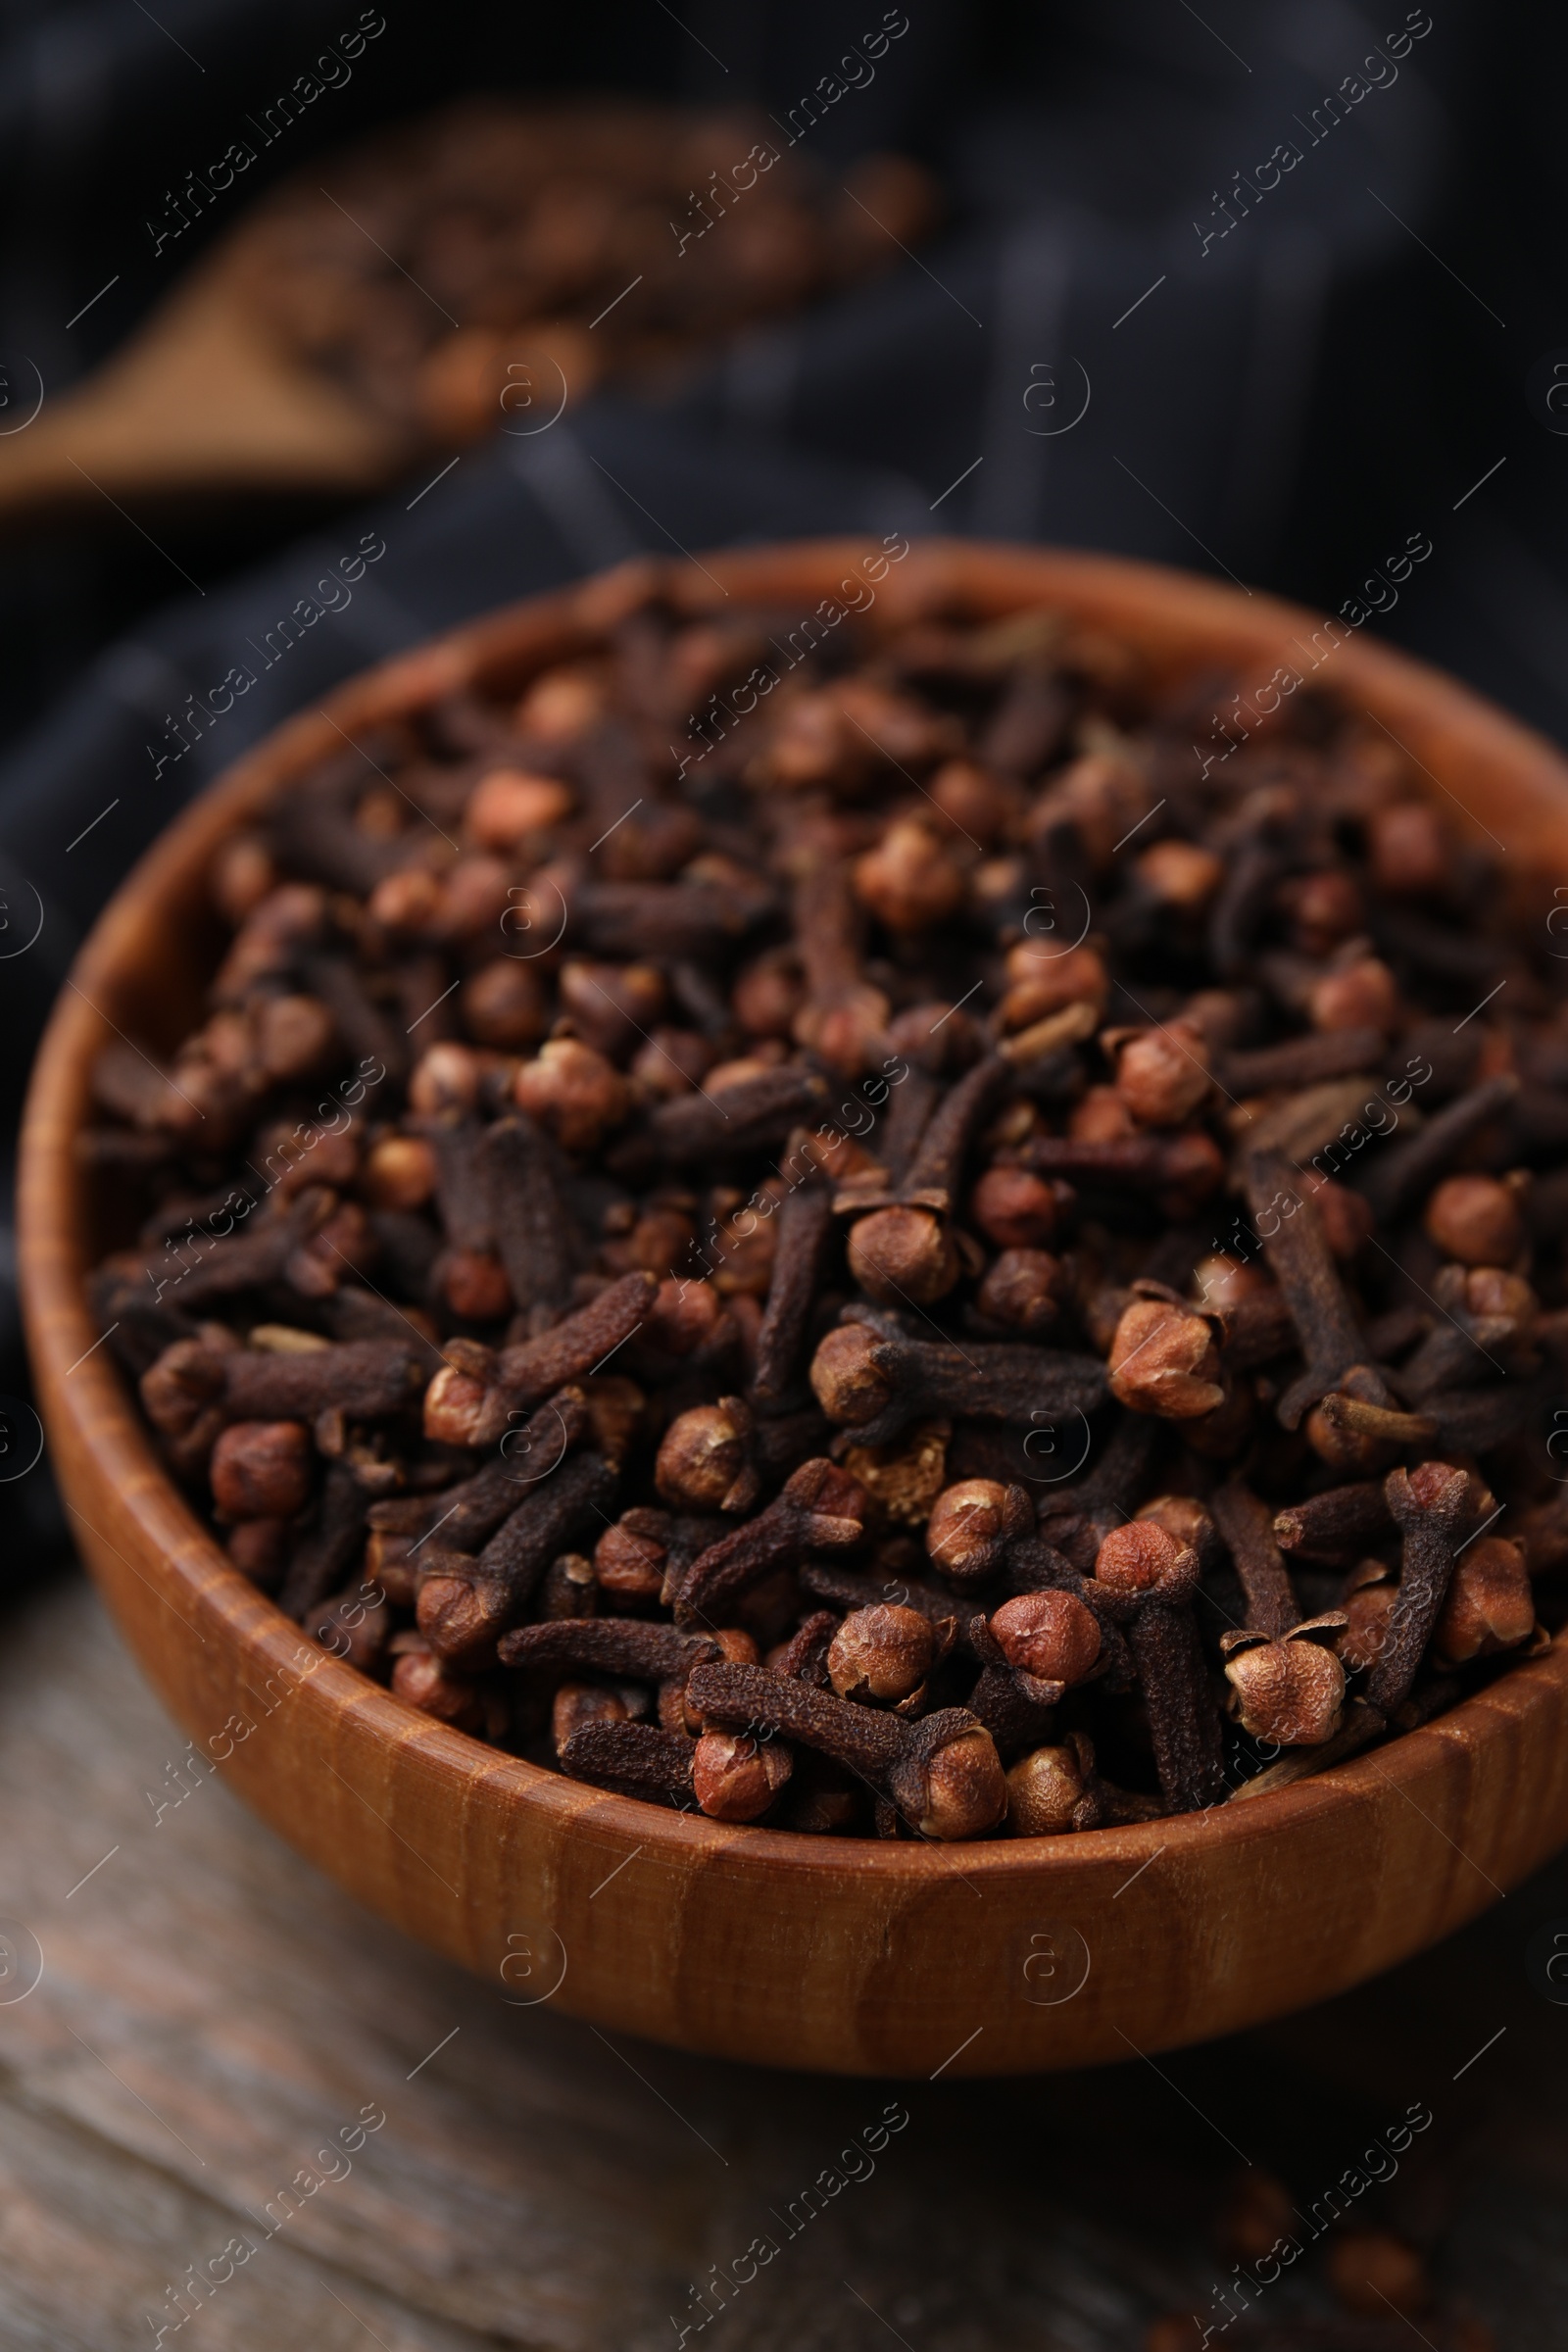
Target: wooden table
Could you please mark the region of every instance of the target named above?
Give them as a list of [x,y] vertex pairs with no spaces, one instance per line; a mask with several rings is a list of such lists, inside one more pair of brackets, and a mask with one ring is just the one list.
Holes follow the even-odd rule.
[[[33,1991],[0,2005],[0,2347],[105,2352],[154,2344],[318,2352],[472,2352],[481,2345],[643,2352],[686,2342],[774,2352],[846,2352],[902,2342],[912,2352],[1133,2352],[1160,2309],[1210,2311],[1225,2269],[1208,2240],[1216,2200],[1246,2159],[1284,2175],[1303,2208],[1414,2102],[1435,2116],[1382,2197],[1381,2215],[1428,2242],[1442,2286],[1487,2316],[1502,2352],[1568,2343],[1568,2016],[1530,1986],[1524,1946],[1540,1923],[1568,1918],[1568,1884],[1559,1863],[1447,1945],[1357,1993],[1260,2034],[1110,2071],[1004,2083],[845,2082],[776,2076],[609,2038],[543,2006],[520,2007],[389,1932],[293,1855],[192,1761],[81,1580],[69,1574],[6,1619],[0,1648],[0,1913],[35,1936],[44,1970]],[[701,2331],[694,2288],[740,2272],[757,2239],[778,2247]],[[1277,2312],[1327,2308],[1310,2257],[1272,2289]],[[901,2122],[875,2156],[848,2151],[889,2110]],[[803,2202],[823,2172],[843,2186]]]

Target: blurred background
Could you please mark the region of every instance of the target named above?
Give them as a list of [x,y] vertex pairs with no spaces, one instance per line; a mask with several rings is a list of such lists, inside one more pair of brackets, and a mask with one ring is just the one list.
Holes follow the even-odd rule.
[[[1423,538],[1432,552],[1367,625],[1464,676],[1559,741],[1568,742],[1568,313],[1562,275],[1568,21],[1559,7],[1389,0],[603,0],[592,8],[509,13],[456,0],[0,0],[0,1396],[27,1393],[15,1301],[9,1155],[36,1035],[95,911],[175,808],[274,724],[345,676],[468,615],[632,556],[850,530],[1056,542],[1159,560],[1346,612],[1386,558]],[[1177,2111],[1152,2082],[1097,2110],[1053,2108],[1104,2175],[1092,2214],[1055,2225],[1076,2304],[1053,2323],[1084,2347],[1131,2340],[1131,2312],[1208,2290],[1195,2237],[1228,2157],[1210,2138],[1186,2219],[1172,2205],[1193,2150],[1162,2137],[1146,2187],[1170,2248],[1128,2297],[1118,2131],[1167,2132]],[[1340,2070],[1311,2144],[1337,2156],[1361,2113],[1351,2077],[1394,2094],[1392,2030],[1414,1970],[1310,2025],[1171,2066],[1188,2109],[1265,2061],[1296,2086]],[[1472,2199],[1462,2279],[1536,2343],[1562,2322],[1561,2150],[1540,2142],[1530,2174]],[[1517,1962],[1519,1905],[1533,1924],[1562,1902],[1560,1872],[1428,1969],[1410,2002],[1426,2036],[1414,2088],[1441,2082],[1470,1962],[1508,1986],[1516,2100],[1526,2100],[1551,2016]],[[0,1488],[1,1582],[27,1576],[67,1544],[46,1470]],[[1012,2193],[1035,2122],[1022,2091],[952,2108],[1002,2132],[983,2194]],[[251,1851],[281,1954],[297,1932],[262,1832],[231,1811],[213,1871]],[[941,2343],[1031,2341],[1027,2265],[974,2335],[955,2317]],[[311,604],[326,566],[375,547],[350,599]],[[813,2147],[820,2114],[800,2091],[789,2132]],[[933,2141],[921,2162],[933,2204],[952,2192]],[[483,2314],[460,2341],[523,2341]],[[778,153],[764,179],[736,170],[760,141]],[[803,2301],[787,2340],[851,2341],[812,2328]],[[1517,2143],[1490,2109],[1487,2165]],[[1282,2163],[1295,2128],[1273,2110]]]

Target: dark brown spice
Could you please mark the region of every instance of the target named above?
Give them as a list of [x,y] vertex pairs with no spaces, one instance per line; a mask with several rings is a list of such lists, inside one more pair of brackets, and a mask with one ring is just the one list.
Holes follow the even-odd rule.
[[433,1651],[447,1663],[472,1668],[490,1663],[498,1637],[520,1617],[550,1563],[574,1536],[599,1524],[614,1491],[614,1472],[602,1456],[587,1451],[576,1455],[517,1505],[475,1560],[445,1552],[426,1571],[418,1596],[417,1621]]
[[858,1544],[864,1533],[865,1497],[858,1482],[824,1458],[805,1463],[787,1482],[781,1494],[764,1511],[705,1550],[690,1564],[672,1599],[676,1623],[687,1627],[710,1623],[714,1612],[727,1608],[741,1594],[778,1568],[794,1566],[808,1547],[837,1548]]
[[774,1672],[809,1683],[818,1689],[827,1687],[829,1680],[827,1653],[841,1621],[834,1611],[823,1609],[807,1616],[789,1641],[770,1656],[767,1663]]
[[1111,1531],[1100,1547],[1095,1581],[1135,1605],[1127,1629],[1127,1641],[1144,1690],[1161,1790],[1171,1810],[1193,1810],[1216,1802],[1224,1788],[1220,1731],[1190,1608],[1198,1578],[1198,1556],[1152,1521],[1134,1521]]
[[1068,1179],[1077,1184],[1156,1195],[1172,1215],[1190,1213],[1218,1189],[1226,1172],[1222,1153],[1203,1131],[1191,1131],[1169,1136],[1148,1134],[1102,1142],[1046,1137],[1032,1142],[1025,1149],[1025,1165],[1039,1176]]
[[927,1525],[926,1549],[934,1565],[961,1592],[983,1586],[994,1577],[1011,1541],[1034,1532],[1034,1513],[1023,1489],[989,1480],[970,1479],[946,1487],[938,1498]]
[[652,1138],[662,1156],[674,1167],[697,1167],[717,1159],[731,1160],[782,1144],[801,1121],[820,1117],[827,1108],[828,1091],[822,1079],[809,1070],[788,1067],[763,1072],[713,1092],[683,1096],[661,1106],[649,1121]]
[[637,1619],[597,1617],[519,1626],[502,1637],[497,1648],[500,1661],[506,1667],[535,1671],[593,1672],[658,1684],[688,1675],[693,1666],[715,1659],[720,1653],[712,1641],[680,1633],[673,1626]]
[[1275,1535],[1272,1516],[1266,1503],[1238,1479],[1217,1486],[1207,1505],[1230,1552],[1246,1597],[1248,1630],[1274,1640],[1289,1632],[1298,1621],[1301,1613]]
[[654,1725],[604,1720],[576,1730],[564,1741],[560,1751],[561,1768],[570,1777],[631,1796],[683,1809],[691,1809],[696,1742],[683,1735]]
[[568,1300],[572,1277],[586,1256],[580,1236],[575,1231],[565,1200],[566,1175],[555,1147],[524,1116],[513,1115],[497,1121],[485,1133],[478,1157],[491,1229],[516,1309],[525,1313],[535,1308],[558,1309]]
[[553,1391],[597,1371],[635,1332],[651,1311],[658,1286],[651,1274],[633,1273],[611,1285],[583,1308],[538,1338],[491,1354],[485,1350],[447,1348],[447,1366],[434,1377],[424,1400],[425,1435],[448,1443],[477,1446],[498,1443],[510,1427],[514,1414],[541,1403]]
[[803,1183],[787,1194],[778,1210],[778,1238],[768,1287],[765,1310],[758,1338],[754,1382],[756,1396],[765,1406],[785,1397],[803,1369],[802,1358],[833,1232],[832,1200],[826,1183],[819,1178]]
[[1263,1250],[1296,1324],[1306,1369],[1286,1391],[1277,1409],[1282,1426],[1294,1430],[1305,1409],[1339,1384],[1352,1365],[1365,1364],[1366,1346],[1331,1252],[1316,1203],[1297,1182],[1297,1171],[1281,1152],[1253,1152],[1247,1161],[1247,1192],[1250,1206],[1263,1236]]
[[1384,1485],[1388,1506],[1403,1540],[1398,1591],[1380,1655],[1367,1682],[1366,1698],[1386,1716],[1392,1716],[1410,1694],[1425,1647],[1446,1594],[1470,1494],[1468,1474],[1441,1461],[1425,1461],[1412,1472],[1391,1470]]
[[[1265,752],[1183,784],[1180,698],[1150,704],[1133,661],[1052,612],[848,621],[778,695],[684,760],[670,741],[781,651],[773,615],[694,611],[689,573],[651,563],[581,592],[581,640],[523,686],[452,695],[305,776],[215,861],[212,898],[231,944],[190,1033],[160,1065],[116,1040],[97,1079],[108,1119],[86,1150],[136,1241],[98,1268],[90,1294],[172,1473],[244,1573],[331,1648],[439,1721],[659,1800],[814,1834],[990,1834],[1012,1783],[1011,1834],[1072,1834],[1297,1779],[1425,1719],[1536,1646],[1561,1615],[1568,1520],[1545,1484],[1568,1347],[1564,974],[1530,940],[1498,874],[1414,802],[1401,758],[1329,702],[1283,712]],[[691,1682],[754,1675],[777,1721],[698,1712]],[[1306,1742],[1250,1780],[1257,1741]],[[1452,1527],[1425,1489],[1463,1480]],[[566,931],[524,935],[560,893]]]
[[1504,1072],[1472,1088],[1432,1115],[1418,1134],[1391,1147],[1376,1158],[1361,1186],[1380,1220],[1390,1220],[1435,1182],[1477,1132],[1506,1109],[1518,1091],[1518,1078]]
[[764,1728],[829,1755],[886,1791],[909,1826],[923,1836],[943,1840],[976,1836],[997,1825],[1005,1810],[1006,1788],[992,1738],[966,1709],[947,1709],[910,1724],[758,1668],[720,1665],[697,1668],[688,1687],[691,1703],[706,1718],[725,1724]]
[[1090,1411],[1105,1399],[1105,1367],[1096,1357],[1004,1345],[943,1346],[885,1335],[861,1322],[849,1322],[825,1337],[810,1367],[813,1390],[829,1418],[854,1429],[858,1444],[883,1444],[914,1419],[939,1413],[1026,1424],[1032,1416]]
[[1391,1531],[1393,1525],[1381,1480],[1364,1480],[1331,1488],[1275,1513],[1272,1524],[1274,1537],[1282,1551],[1310,1560],[1333,1562],[1359,1552]]
[[329,1467],[308,1527],[296,1549],[277,1599],[284,1614],[300,1620],[338,1588],[364,1543],[368,1499],[350,1467],[336,1462]]

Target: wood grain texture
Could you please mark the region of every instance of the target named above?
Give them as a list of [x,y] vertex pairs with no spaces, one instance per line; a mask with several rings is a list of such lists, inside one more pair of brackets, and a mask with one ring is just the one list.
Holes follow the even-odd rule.
[[[1563,2015],[1531,1992],[1520,1958],[1536,1922],[1568,1916],[1560,1865],[1436,1952],[1290,2024],[1199,2050],[1046,2082],[880,2082],[773,2075],[599,2034],[546,2003],[529,2009],[386,1928],[271,1835],[226,1785],[232,1767],[198,1771],[84,1580],[72,1576],[0,1623],[0,1915],[22,1919],[43,1949],[43,1979],[23,2001],[0,2000],[0,2352],[146,2352],[173,2285],[238,2235],[256,2251],[165,2346],[227,2352],[672,2352],[695,2286],[727,2273],[760,2232],[780,2251],[686,2352],[867,2352],[894,2328],[915,2352],[1133,2352],[1156,2311],[1204,2310],[1226,2270],[1210,2242],[1214,2209],[1243,2157],[1281,2176],[1302,2211],[1414,2100],[1436,2119],[1363,2215],[1429,2244],[1440,2294],[1477,2304],[1508,2352],[1558,2343],[1568,2279],[1560,2218],[1568,2189],[1568,2052]],[[280,2222],[279,2193],[367,2104],[388,2118],[338,2178]],[[1281,2309],[1326,2311],[1321,2245],[1275,2290]],[[848,2152],[894,2100],[910,2119],[873,2158]],[[848,2185],[806,2204],[824,2171]]]
[[[145,1669],[203,1751],[229,1740],[233,1786],[301,1851],[389,1920],[487,1978],[564,1965],[556,2003],[576,2015],[694,2050],[855,2073],[1003,2073],[1078,2065],[1204,2038],[1324,1997],[1424,1947],[1516,1883],[1568,1836],[1568,1646],[1562,1642],[1426,1729],[1303,1785],[1230,1810],[1083,1837],[942,1847],[817,1840],[665,1814],[564,1781],[430,1722],[311,1646],[227,1562],[165,1476],[84,1303],[83,1275],[98,1253],[72,1145],[86,1108],[88,1068],[111,1024],[163,1045],[186,1028],[212,943],[200,887],[214,846],[249,808],[374,716],[471,679],[512,684],[578,644],[604,591],[592,584],[488,619],[351,684],[243,760],[148,854],[93,931],[52,1023],[35,1073],[24,1138],[21,1256],[32,1348],[55,1464],[85,1556]],[[1094,558],[929,543],[887,575],[880,605],[899,613],[939,593],[987,615],[1047,600],[1135,642],[1157,677],[1221,665],[1265,677],[1312,629],[1312,615],[1156,568]],[[1519,875],[1568,872],[1568,771],[1550,748],[1450,681],[1378,646],[1348,640],[1329,657],[1333,686],[1386,723],[1435,779],[1503,838]],[[690,611],[753,595],[809,611],[867,550],[850,542],[716,557],[662,574]]]

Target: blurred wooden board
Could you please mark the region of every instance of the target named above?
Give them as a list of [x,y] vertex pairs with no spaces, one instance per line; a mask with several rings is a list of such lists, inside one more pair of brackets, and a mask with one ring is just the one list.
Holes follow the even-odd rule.
[[[737,2267],[760,2236],[779,2248],[701,2332],[704,2341],[774,2352],[842,2352],[903,2340],[915,2352],[1134,2352],[1156,2310],[1208,2309],[1225,2270],[1206,2242],[1210,2213],[1240,2155],[1283,2172],[1309,2200],[1414,2101],[1436,2118],[1386,2193],[1386,2216],[1436,2240],[1438,2277],[1492,2320],[1501,2352],[1563,2342],[1568,2289],[1568,2017],[1530,1988],[1523,1950],[1537,1923],[1568,1915],[1560,1864],[1448,1944],[1365,1989],[1276,2029],[1148,2064],[1015,2083],[874,2083],[774,2076],[617,2041],[458,1973],[361,1911],[240,1808],[215,1773],[178,1775],[184,1740],[159,1711],[83,1582],[67,1576],[0,1627],[0,1916],[24,1923],[44,1954],[36,1989],[0,2006],[0,2348],[73,2352],[196,2342],[218,2352],[270,2352],[281,2344],[439,2352],[489,2345],[653,2352],[701,2316],[692,2288]],[[168,2292],[239,2237],[256,2249],[185,2323]],[[1276,2290],[1279,2308],[1327,2308],[1305,2261]],[[875,2155],[852,2152],[889,2108],[903,2123]],[[825,2173],[838,2183],[808,2222],[802,2193]],[[355,2149],[362,2109],[387,2120]]]
[[418,446],[288,353],[254,318],[227,250],[193,270],[120,351],[82,384],[44,401],[34,422],[0,440],[0,519],[94,505],[222,492],[368,494],[414,459]]

